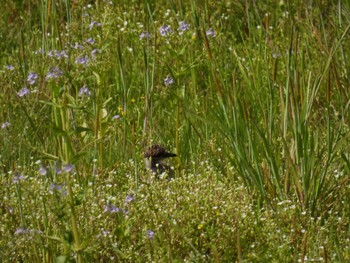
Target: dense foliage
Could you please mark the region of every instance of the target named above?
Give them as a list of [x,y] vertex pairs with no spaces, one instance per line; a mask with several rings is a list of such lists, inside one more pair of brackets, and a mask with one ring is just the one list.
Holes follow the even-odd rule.
[[[131,262],[346,262],[350,260],[349,224],[350,216],[349,104],[350,5],[344,1],[185,1],[181,0],[155,1],[70,1],[9,1],[1,7],[0,34],[0,125],[1,166],[0,183],[0,255],[4,262]],[[178,157],[172,163],[177,175],[173,181],[157,180],[143,167],[143,151],[150,143],[160,143],[177,153]]]

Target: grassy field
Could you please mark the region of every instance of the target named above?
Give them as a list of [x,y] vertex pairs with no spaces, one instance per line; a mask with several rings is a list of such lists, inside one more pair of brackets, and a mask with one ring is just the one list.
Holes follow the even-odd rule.
[[[346,1],[324,1],[176,0],[143,1],[15,0],[2,4],[0,26],[0,150],[0,257],[2,262],[309,262],[350,262],[350,111],[350,4]],[[146,146],[157,142],[179,156],[169,162],[177,173],[174,180],[157,180],[144,168],[143,155]]]

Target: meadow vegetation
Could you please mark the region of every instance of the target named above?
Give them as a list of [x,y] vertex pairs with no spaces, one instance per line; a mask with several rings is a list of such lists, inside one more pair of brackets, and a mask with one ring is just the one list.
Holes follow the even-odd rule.
[[[350,155],[349,104],[350,68],[350,4],[345,1],[251,1],[167,0],[91,1],[17,0],[1,5],[0,36],[0,148],[0,257],[3,262],[350,262]],[[151,143],[160,143],[178,155],[171,163],[177,176],[172,181],[156,180],[143,166],[143,150]]]

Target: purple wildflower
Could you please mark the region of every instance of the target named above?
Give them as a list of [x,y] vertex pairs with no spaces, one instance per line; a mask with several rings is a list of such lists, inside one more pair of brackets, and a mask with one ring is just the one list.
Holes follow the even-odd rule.
[[61,69],[57,68],[53,68],[49,70],[45,78],[46,80],[55,79],[62,75],[63,75],[63,73]]
[[101,52],[100,49],[93,49],[91,52],[91,56],[94,57],[96,56],[96,54]]
[[56,174],[61,174],[62,173],[62,169],[59,167],[55,167],[55,170]]
[[56,161],[54,166],[56,174],[61,174],[62,172],[61,167],[59,166],[61,166],[59,161]]
[[93,21],[89,24],[89,29],[92,30],[94,26],[100,27],[103,25],[99,22]]
[[19,97],[23,97],[30,94],[32,92],[26,87],[22,87],[24,88],[20,89],[18,93],[17,93]]
[[91,93],[88,87],[86,86],[84,86],[80,88],[79,92],[79,96],[81,97],[86,96],[90,96],[91,94]]
[[68,55],[66,51],[64,50],[60,51],[58,51],[56,55],[56,58],[60,59],[63,58],[68,58]]
[[170,86],[174,84],[174,79],[172,77],[168,76],[164,79],[164,82],[165,86]]
[[47,174],[47,170],[44,166],[40,166],[39,171],[40,174],[44,176]]
[[55,191],[60,191],[64,188],[63,187],[61,184],[53,183],[50,185],[49,192],[52,193]]
[[180,31],[179,33],[180,35],[184,33],[182,32],[189,30],[190,26],[189,24],[183,21],[181,21],[179,22],[179,26],[178,30]]
[[172,33],[172,29],[171,29],[170,25],[163,25],[163,27],[162,25],[160,29],[160,33],[162,36],[166,36],[171,34]]
[[209,36],[214,38],[215,36],[216,38],[216,34],[215,30],[214,30],[211,28],[206,31],[206,36]]
[[11,71],[13,71],[15,69],[14,66],[10,65],[6,65],[5,68]]
[[86,65],[87,64],[89,60],[87,56],[85,54],[84,56],[76,58],[75,63],[83,65]]
[[101,233],[96,236],[96,238],[106,237],[109,233],[110,232],[106,231],[103,227],[101,230]]
[[151,34],[148,32],[142,32],[139,37],[140,41],[141,40],[145,38],[147,39],[151,39]]
[[50,50],[47,55],[50,57],[55,57],[57,52],[59,51],[56,50]]
[[16,230],[14,234],[16,235],[25,234],[42,234],[42,231],[33,229],[33,230],[28,229],[24,228],[20,228],[16,229]]
[[147,235],[150,240],[153,240],[155,235],[155,232],[151,230],[147,230]]
[[37,77],[38,79],[38,74],[37,74],[34,72],[30,72],[28,75],[27,80],[31,86],[32,85],[36,82]]
[[86,43],[91,44],[91,45],[95,44],[95,42],[93,38],[88,38],[86,41]]
[[8,128],[10,125],[10,123],[6,121],[7,122],[2,123],[1,126],[2,129]]
[[124,204],[127,204],[133,201],[134,199],[135,201],[135,197],[132,195],[127,195],[125,199]]
[[68,189],[64,188],[64,185],[55,183],[50,184],[49,193],[53,194],[54,192],[58,192],[64,196],[68,195],[67,194],[67,190]]
[[114,115],[112,118],[112,120],[115,120],[120,119],[120,115]]
[[121,211],[121,209],[116,206],[112,204],[107,204],[109,205],[105,205],[104,210],[104,212],[115,213],[117,213]]
[[102,236],[106,237],[108,233],[108,231],[107,231],[103,229],[101,230]]
[[25,177],[24,176],[20,174],[16,174],[13,178],[13,183],[18,183],[20,181],[25,179]]
[[102,228],[101,230],[101,234],[96,235],[96,238],[106,237],[109,233],[109,232]]
[[80,49],[81,51],[84,47],[78,43],[75,43],[72,47],[75,49]]
[[68,173],[69,173],[75,170],[75,165],[73,164],[66,164],[62,166],[63,171],[67,172]]
[[95,23],[95,21],[92,21],[89,25],[89,29],[92,30]]
[[64,58],[68,58],[68,55],[66,51],[64,50],[60,51],[56,50],[51,50],[48,52],[48,56],[50,57],[54,57],[58,59]]
[[18,228],[15,232],[14,234],[16,235],[25,234],[29,234],[30,232],[30,230],[23,228]]

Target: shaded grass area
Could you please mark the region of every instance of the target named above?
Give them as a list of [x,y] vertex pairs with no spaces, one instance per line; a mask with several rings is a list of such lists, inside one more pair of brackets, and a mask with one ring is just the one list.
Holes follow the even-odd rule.
[[[333,3],[320,1],[310,2],[192,1],[98,1],[90,4],[80,1],[15,1],[2,6],[0,71],[2,91],[0,96],[1,150],[1,237],[1,251],[9,261],[58,262],[122,261],[133,262],[170,261],[294,262],[298,261],[347,262],[350,254],[348,243],[350,210],[349,205],[349,97],[347,88],[349,84],[349,5],[340,1]],[[154,142],[165,144],[180,156],[172,163],[176,172],[176,179],[170,182],[156,181],[143,169],[143,148]]]

